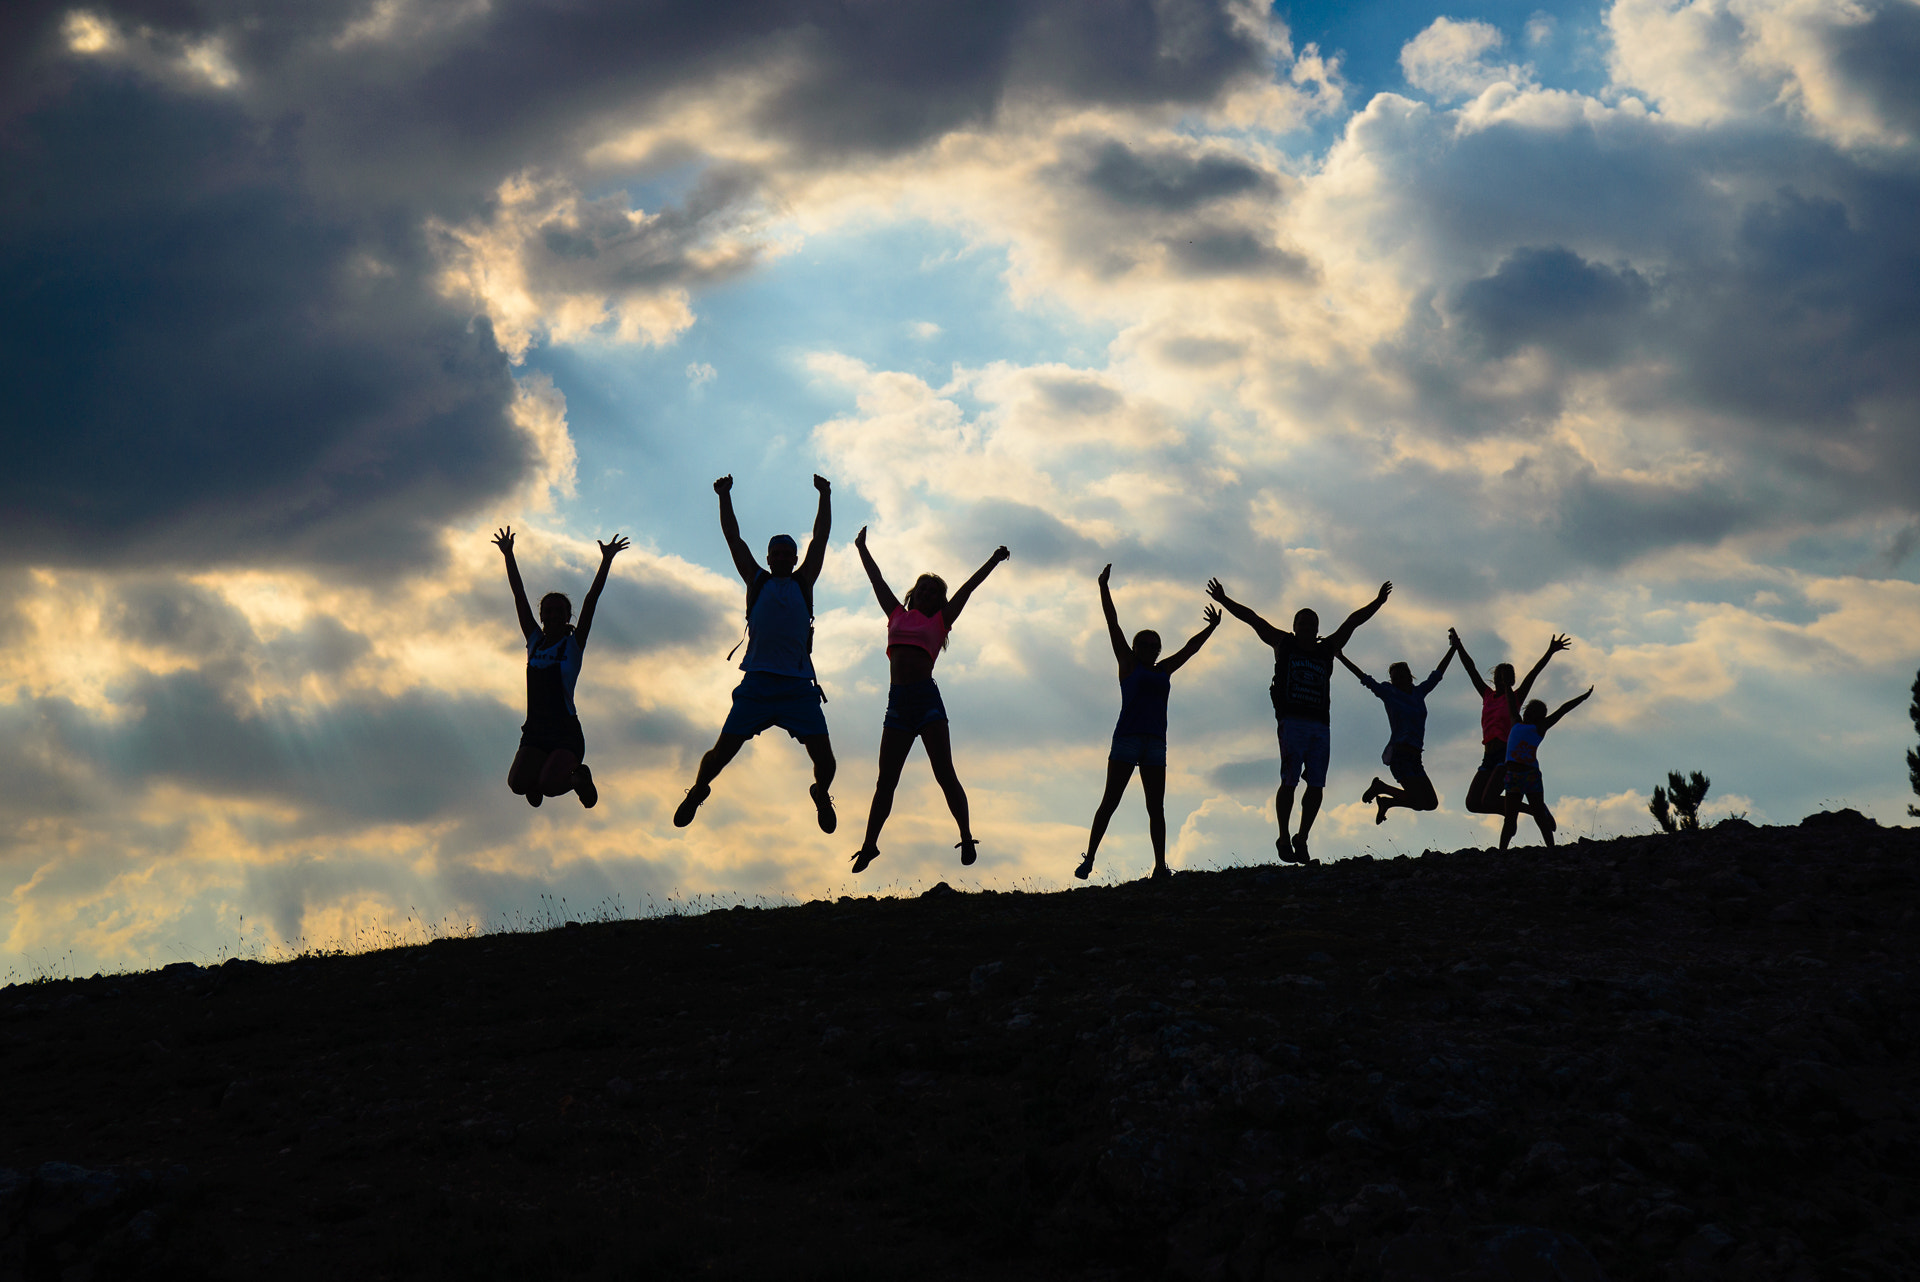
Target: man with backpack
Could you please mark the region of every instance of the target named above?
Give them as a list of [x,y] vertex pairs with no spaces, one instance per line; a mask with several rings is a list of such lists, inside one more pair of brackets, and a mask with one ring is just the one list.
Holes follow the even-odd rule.
[[811,662],[813,589],[824,563],[831,522],[830,483],[818,474],[812,478],[820,499],[812,536],[803,559],[792,535],[776,535],[767,544],[768,567],[761,568],[741,537],[731,498],[731,475],[713,482],[719,499],[721,527],[735,565],[746,585],[747,644],[741,666],[744,676],[732,695],[732,708],[713,748],[703,755],[695,781],[673,816],[675,827],[687,827],[711,792],[712,782],[750,739],[774,725],[785,730],[809,752],[816,777],[809,790],[822,832],[833,833],[838,823],[828,788],[837,769],[821,704],[825,701]]

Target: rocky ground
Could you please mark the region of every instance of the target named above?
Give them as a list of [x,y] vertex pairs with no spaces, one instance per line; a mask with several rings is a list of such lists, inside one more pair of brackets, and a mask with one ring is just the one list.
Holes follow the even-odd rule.
[[1920,829],[1882,829],[1845,811],[1781,829],[1730,822],[1696,835],[1182,875],[1169,882],[1041,895],[933,893],[473,938],[372,954],[14,986],[0,993],[0,1276],[287,1278],[658,1276],[789,1278],[1887,1278],[1920,1276],[1915,907],[1920,904]]

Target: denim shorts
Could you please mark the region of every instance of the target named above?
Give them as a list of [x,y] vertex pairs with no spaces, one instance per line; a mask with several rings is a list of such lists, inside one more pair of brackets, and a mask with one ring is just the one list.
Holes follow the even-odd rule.
[[887,707],[882,725],[887,728],[906,729],[917,734],[928,725],[949,720],[937,684],[931,677],[920,681],[890,685]]
[[1165,737],[1156,735],[1124,735],[1116,733],[1113,737],[1109,757],[1110,762],[1133,766],[1155,765],[1165,767],[1167,747]]
[[774,726],[784,729],[795,739],[829,733],[822,707],[822,692],[811,678],[766,672],[751,671],[744,674],[732,697],[732,707],[721,732],[749,739]]
[[1330,753],[1330,728],[1327,724],[1297,719],[1291,719],[1280,723],[1279,732],[1283,787],[1295,786],[1304,772],[1307,787],[1324,788]]

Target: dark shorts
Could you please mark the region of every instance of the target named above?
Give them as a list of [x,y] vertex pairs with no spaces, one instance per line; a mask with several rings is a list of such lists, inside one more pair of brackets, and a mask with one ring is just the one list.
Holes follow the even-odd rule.
[[887,728],[904,729],[917,734],[930,724],[948,721],[948,717],[935,681],[930,678],[920,681],[890,685],[883,726]]
[[585,747],[582,727],[576,715],[563,718],[530,719],[523,724],[520,747],[523,751],[530,748],[547,753],[558,750],[571,752],[577,760],[583,760]]
[[1506,759],[1507,744],[1505,739],[1488,740],[1483,747],[1483,758],[1478,770],[1485,773],[1503,765]]
[[1124,735],[1116,733],[1113,737],[1108,761],[1130,766],[1154,765],[1162,767],[1166,765],[1167,744],[1164,736],[1152,735]]
[[749,739],[772,727],[784,729],[795,739],[829,733],[822,708],[823,692],[811,678],[774,673],[751,671],[745,674],[733,693],[731,709],[721,733]]
[[1422,763],[1422,748],[1395,746],[1390,751],[1390,760],[1386,763],[1395,781],[1407,789],[1423,788],[1431,791],[1432,785]]
[[1303,774],[1308,787],[1321,788],[1325,786],[1330,753],[1330,727],[1324,723],[1295,719],[1280,723],[1278,733],[1281,756],[1281,783],[1283,787],[1292,787],[1299,782]]

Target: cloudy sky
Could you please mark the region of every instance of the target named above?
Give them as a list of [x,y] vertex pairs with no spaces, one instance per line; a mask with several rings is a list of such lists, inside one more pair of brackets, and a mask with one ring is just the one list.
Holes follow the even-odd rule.
[[[1082,852],[1118,700],[1093,577],[1111,560],[1123,625],[1197,629],[1208,575],[1279,624],[1305,604],[1336,620],[1391,578],[1399,590],[1348,651],[1376,676],[1401,657],[1425,674],[1457,624],[1484,670],[1572,633],[1540,692],[1599,691],[1547,743],[1547,785],[1569,836],[1647,830],[1646,794],[1670,767],[1711,774],[1710,812],[1784,823],[1844,803],[1894,823],[1905,814],[1906,695],[1920,651],[1920,6],[1910,0],[1639,0],[1567,5],[1104,0],[642,4],[609,0],[157,0],[76,7],[25,0],[0,11],[0,431],[0,969],[15,978],[355,940],[415,922],[508,920],[560,895],[576,913],[676,894],[841,894],[871,786],[886,679],[883,627],[849,544],[860,524],[898,587],[921,569],[962,577],[1003,541],[1014,554],[974,601],[939,668],[991,886],[1058,886]],[[716,524],[711,479],[731,472],[748,541],[810,525],[816,470],[837,484],[816,651],[839,757],[840,836],[813,828],[804,753],[776,731],[748,749],[688,831],[667,820],[725,714],[742,598]],[[1231,619],[1174,684],[1168,809],[1176,867],[1270,858],[1276,759],[1265,648]],[[632,536],[605,596],[578,694],[602,804],[528,807],[503,785],[521,717],[522,653],[491,529],[514,524],[531,591],[585,590],[599,537]],[[1359,799],[1386,736],[1378,701],[1337,673],[1333,770],[1316,850],[1327,857],[1488,843],[1491,825],[1459,810],[1477,755],[1477,700],[1456,669],[1433,696],[1427,755],[1447,808],[1376,828]],[[958,880],[950,820],[918,754],[863,893]],[[1136,791],[1117,816],[1099,876],[1140,876],[1150,859]]]

